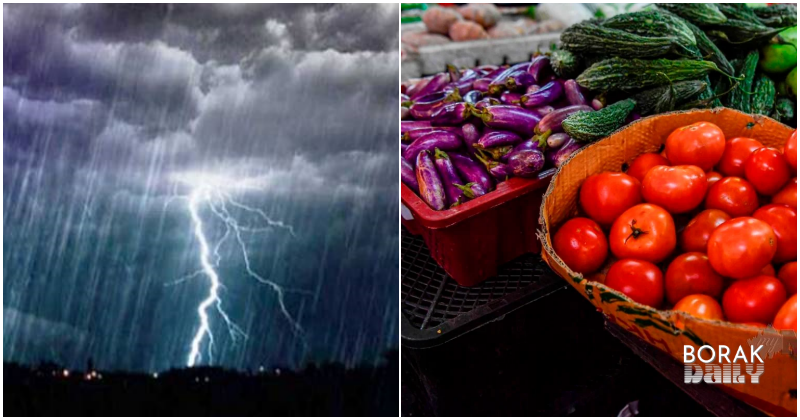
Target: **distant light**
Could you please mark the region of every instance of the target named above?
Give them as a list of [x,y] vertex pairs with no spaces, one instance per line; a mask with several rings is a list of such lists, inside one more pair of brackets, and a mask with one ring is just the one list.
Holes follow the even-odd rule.
[[63,377],[69,377],[70,373],[69,370],[65,369],[62,372]]
[[96,371],[92,371],[91,373],[91,377],[93,378],[97,378],[98,375]]
[[265,370],[264,366],[260,366],[259,368],[259,372],[263,373]]
[[206,383],[209,383],[210,381],[209,377],[205,377],[204,380]]
[[198,383],[199,383],[200,379],[199,381],[199,377],[195,377],[195,382]]
[[102,380],[103,377],[102,374],[98,374],[97,377],[99,380]]
[[87,373],[85,376],[86,381],[87,380],[91,380],[92,378],[91,374]]
[[152,375],[152,376],[154,379],[158,379],[159,375],[157,372],[154,372]]
[[275,374],[279,376],[281,375],[281,370],[280,368],[276,368],[275,370]]

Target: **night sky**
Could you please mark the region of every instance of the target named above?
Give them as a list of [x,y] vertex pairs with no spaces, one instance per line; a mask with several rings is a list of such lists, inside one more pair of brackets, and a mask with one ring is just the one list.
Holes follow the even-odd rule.
[[[265,366],[300,367],[311,361],[334,361],[350,365],[378,363],[385,350],[398,347],[398,180],[396,157],[398,58],[398,5],[281,6],[257,5],[40,5],[4,5],[3,168],[3,360],[33,364],[46,359],[81,369],[91,357],[98,368],[151,371],[185,366],[201,321],[197,307],[210,296],[212,280],[202,266],[203,254],[195,215],[210,249],[206,256],[219,280],[218,299],[207,308],[209,331],[215,343],[209,356],[209,335],[202,335],[198,362],[245,370]],[[227,327],[220,309],[239,327]]]

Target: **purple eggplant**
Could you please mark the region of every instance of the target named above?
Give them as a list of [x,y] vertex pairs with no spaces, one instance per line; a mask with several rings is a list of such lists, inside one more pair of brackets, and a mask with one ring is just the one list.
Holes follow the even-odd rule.
[[536,57],[532,60],[527,68],[527,72],[532,75],[534,79],[537,84],[542,84],[545,78],[552,74],[549,56],[541,55]]
[[482,77],[475,80],[472,85],[472,89],[475,90],[482,92],[487,92],[490,84],[493,80],[487,77]]
[[426,87],[428,83],[432,80],[432,77],[428,77],[420,80],[414,84],[409,86],[406,91],[405,94],[409,96],[409,99],[422,89]]
[[514,105],[518,104],[523,96],[522,94],[514,92],[507,91],[502,93],[500,97],[500,101],[504,104],[510,105]]
[[535,136],[532,138],[524,141],[516,145],[513,149],[510,154],[511,154],[526,150],[537,150],[544,151],[546,147],[546,142],[539,137]]
[[447,104],[438,110],[432,115],[431,120],[432,124],[437,125],[457,125],[462,123],[471,116],[473,107],[469,104],[464,102],[459,102]]
[[518,134],[507,131],[487,131],[473,146],[483,149],[493,148],[495,147],[513,145],[522,141],[522,138]]
[[506,80],[506,87],[510,90],[525,90],[529,86],[533,85],[537,81],[533,78],[535,77],[529,73],[528,73],[526,69],[522,69],[520,72],[509,75]]
[[436,148],[444,150],[454,150],[460,148],[463,144],[461,137],[453,133],[445,131],[433,131],[419,138],[409,145],[403,156],[410,161],[416,157],[421,151],[425,150],[432,151]]
[[482,149],[477,149],[479,154],[482,152],[486,157],[487,156],[492,160],[505,162],[508,156],[513,150],[515,146],[513,145],[509,145],[505,146],[500,146],[492,148]]
[[535,128],[541,119],[535,112],[517,106],[505,105],[498,105],[494,106],[488,106],[481,110],[476,110],[472,113],[478,117],[488,126],[496,129],[513,131],[526,136],[533,134]]
[[479,160],[486,168],[491,175],[497,180],[502,182],[508,179],[508,177],[512,175],[511,168],[507,164],[493,160],[488,156],[483,153],[480,149],[476,155],[475,155]]
[[451,83],[455,83],[459,81],[461,79],[462,75],[458,68],[451,64],[447,64],[446,66],[448,73],[449,74]]
[[525,94],[531,94],[537,91],[541,88],[541,86],[537,84],[532,84],[526,88],[526,90]]
[[[406,104],[404,103],[410,102],[410,98],[408,95],[404,94],[401,93],[400,98],[401,104]],[[402,106],[406,106],[408,105],[404,105]]]
[[442,181],[448,206],[451,207],[457,206],[468,200],[468,198],[460,187],[464,184],[457,172],[447,153],[436,148],[434,156],[435,164]]
[[462,100],[458,90],[453,90],[455,91],[447,92],[443,91],[434,93],[418,98],[409,108],[410,114],[415,120],[426,120],[431,118],[434,113],[449,103],[459,102]]
[[415,169],[405,158],[401,157],[401,179],[404,184],[410,188],[417,194],[419,195],[419,185],[416,176]]
[[486,97],[482,99],[475,103],[474,108],[481,110],[489,106],[498,105],[502,104],[501,103],[497,98],[490,97]]
[[602,102],[598,99],[596,98],[591,101],[591,105],[594,110],[599,110],[603,108],[604,106]]
[[584,93],[582,89],[574,79],[570,79],[563,83],[564,87],[564,91],[568,102],[572,105],[589,105],[589,102],[586,98]]
[[472,198],[481,196],[493,190],[494,188],[494,181],[483,165],[466,156],[450,152],[449,156],[461,178],[461,179],[468,183],[464,185],[472,192],[473,196],[468,198]]
[[557,109],[543,117],[536,127],[536,133],[544,133],[548,131],[553,132],[558,132],[562,130],[561,123],[569,116],[577,112],[586,111],[593,111],[592,107],[585,105],[574,105],[558,109]]
[[422,128],[428,128],[432,127],[431,121],[401,121],[401,135],[411,130]]
[[407,144],[402,143],[400,144],[401,148],[401,159],[402,157],[402,156],[405,152],[407,150],[408,146]]
[[434,131],[445,131],[450,132],[459,136],[462,135],[460,127],[453,127],[441,126],[443,127],[438,127],[422,128],[408,131],[401,135],[401,142],[410,143],[427,134]]
[[410,114],[409,108],[405,107],[401,107],[401,119],[404,120],[409,118]]
[[529,62],[524,62],[512,66],[498,73],[491,82],[488,87],[488,93],[492,95],[498,94],[506,89],[506,83],[509,77],[511,77],[527,70],[531,63]]
[[414,94],[413,95],[409,95],[411,99],[415,101],[429,94],[441,91],[450,81],[450,77],[448,73],[438,73],[432,77],[428,84]]
[[419,187],[420,196],[429,206],[435,210],[443,210],[446,205],[446,198],[442,181],[439,175],[429,150],[421,150],[417,156],[416,163],[416,176]]
[[536,112],[540,117],[543,117],[556,110],[555,109],[554,107],[550,105],[545,105],[543,106],[537,107],[532,109],[532,111]]
[[549,136],[548,136],[546,141],[548,149],[558,149],[570,138],[568,134],[564,133],[555,133]]
[[580,149],[583,145],[571,138],[569,138],[558,148],[549,149],[546,153],[546,161],[556,167],[560,167],[572,154],[574,152]]
[[481,77],[481,73],[474,70],[470,69],[461,74],[460,78],[456,82],[450,83],[447,87],[452,90],[458,90],[460,94],[464,95],[471,90],[473,85],[474,81]]
[[550,104],[560,99],[564,89],[559,81],[553,81],[544,85],[538,90],[530,94],[523,95],[520,100],[520,104],[528,108],[534,108]]
[[532,149],[528,150],[523,150],[510,154],[507,158],[507,164],[512,174],[518,177],[531,177],[536,175],[543,169],[545,162],[545,157],[543,152],[538,149]]
[[464,140],[464,143],[469,153],[472,154],[476,153],[476,150],[473,145],[475,143],[479,140],[482,135],[482,128],[481,130],[482,123],[478,123],[477,121],[469,121],[461,126],[461,133]]
[[484,97],[484,93],[480,91],[476,90],[472,90],[468,92],[467,92],[463,97],[464,102],[471,103],[469,104],[474,104],[480,100]]

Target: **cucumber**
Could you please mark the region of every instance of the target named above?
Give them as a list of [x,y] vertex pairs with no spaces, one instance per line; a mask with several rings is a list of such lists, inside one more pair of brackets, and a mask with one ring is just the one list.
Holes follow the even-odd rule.
[[636,101],[630,98],[615,103],[604,108],[598,111],[590,112],[579,112],[571,115],[562,122],[562,127],[567,134],[578,142],[585,143],[598,140],[611,134],[625,124],[625,120],[636,105]]
[[[635,100],[637,112],[643,116],[648,115],[672,111],[676,108],[676,104],[681,103],[707,90],[709,84],[701,80],[689,80],[652,88],[635,94],[631,98]],[[712,97],[713,93],[708,97]]]
[[780,4],[762,8],[757,8],[752,10],[755,15],[757,16],[761,24],[771,27],[788,27],[797,25],[797,9],[796,5],[788,4]]
[[594,22],[586,21],[571,26],[562,32],[560,39],[562,48],[577,54],[592,54],[643,58],[662,57],[678,47],[676,37],[646,37],[611,28],[605,28]]
[[794,102],[790,99],[786,98],[779,98],[776,102],[774,111],[772,115],[772,118],[790,126],[795,127],[797,123],[796,116],[796,106]]
[[659,9],[667,10],[699,26],[723,23],[727,21],[727,17],[723,14],[715,4],[707,3],[691,3],[667,4],[657,3]]
[[748,113],[752,113],[751,102],[751,97],[753,90],[753,83],[758,62],[759,56],[758,50],[754,50],[749,52],[738,68],[737,75],[741,77],[737,86],[733,89],[728,97],[728,101],[727,106]]
[[679,47],[678,54],[689,57],[702,58],[692,31],[686,24],[684,20],[672,14],[654,10],[649,10],[617,15],[603,22],[602,26],[640,35],[652,37],[667,37],[674,36]]
[[580,72],[581,66],[581,59],[567,50],[560,49],[553,51],[550,55],[550,60],[551,66],[557,76],[566,79],[573,78]]
[[611,58],[594,64],[582,72],[576,80],[582,87],[597,91],[623,90],[627,89],[634,90],[663,85],[678,81],[700,79],[711,71],[720,71],[714,62],[698,60],[676,60],[660,59],[650,60]]
[[770,78],[763,74],[761,74],[756,80],[753,88],[754,92],[751,99],[751,112],[755,114],[770,115],[774,106],[776,93],[775,83]]

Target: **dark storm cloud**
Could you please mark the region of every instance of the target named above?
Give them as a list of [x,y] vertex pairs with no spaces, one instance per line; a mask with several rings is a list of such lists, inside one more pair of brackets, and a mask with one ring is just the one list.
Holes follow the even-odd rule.
[[[396,343],[396,319],[384,315],[396,312],[397,228],[396,112],[398,5],[114,5],[4,5],[4,215],[6,223],[4,289],[29,288],[14,305],[30,317],[52,320],[53,325],[78,326],[90,336],[74,345],[96,353],[98,364],[139,369],[163,368],[183,362],[187,337],[197,323],[193,310],[205,291],[196,281],[165,289],[164,283],[198,268],[185,201],[169,202],[174,193],[187,193],[187,184],[212,179],[216,186],[245,181],[250,189],[240,193],[240,198],[297,227],[297,239],[272,232],[265,241],[253,236],[252,250],[264,256],[253,263],[258,270],[296,287],[318,293],[311,301],[291,296],[290,309],[301,313],[315,346],[310,352],[323,358],[356,362],[367,348],[377,352]],[[254,336],[278,337],[227,350],[229,365],[248,366],[254,360],[283,364],[295,360],[290,332],[275,310],[274,295],[261,285],[243,282],[227,285],[232,312]],[[25,348],[25,328],[4,342],[4,349],[40,348],[39,343]],[[227,278],[242,278],[241,259],[221,269]],[[247,299],[247,305],[233,306],[236,297]],[[369,312],[352,314],[352,305]]]

